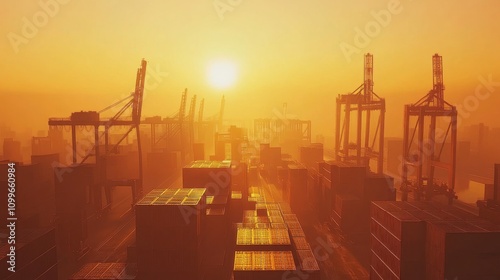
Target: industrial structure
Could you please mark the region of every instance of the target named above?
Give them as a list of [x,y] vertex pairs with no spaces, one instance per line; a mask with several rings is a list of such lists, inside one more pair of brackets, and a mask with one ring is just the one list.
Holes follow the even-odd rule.
[[186,116],[186,109],[188,96],[187,89],[185,89],[181,96],[181,100],[179,110],[173,116],[164,118],[163,119],[159,116],[151,117],[145,119],[142,124],[150,125],[151,131],[151,151],[173,151],[180,150],[183,163],[191,153],[188,147],[193,143],[194,131],[193,125],[194,119],[194,112],[196,104],[196,94],[192,97],[188,113]]
[[[429,93],[413,104],[405,106],[404,117],[403,156],[402,181],[402,197],[404,201],[408,200],[408,193],[413,192],[416,200],[429,200],[435,195],[445,195],[451,204],[456,197],[454,190],[456,167],[457,123],[457,108],[444,100],[443,64],[441,55],[436,54],[432,57],[433,75],[433,88]],[[441,182],[436,179],[436,167],[446,172],[447,177]],[[442,154],[444,146],[449,146],[449,158],[445,159]],[[447,123],[444,129],[439,130],[437,123],[438,119],[444,119],[443,123]],[[412,129],[410,121],[416,117],[415,127]],[[426,125],[426,119],[430,122],[427,129]],[[416,177],[413,181],[409,176]]]
[[[90,157],[94,158],[95,169],[98,170],[95,189],[97,199],[96,203],[97,211],[102,211],[100,196],[102,186],[107,190],[111,187],[116,185],[125,186],[131,186],[134,200],[142,194],[142,183],[143,179],[142,166],[142,150],[140,132],[140,128],[142,112],[142,105],[144,93],[144,85],[146,74],[147,61],[142,60],[141,65],[137,72],[135,84],[135,91],[125,98],[113,104],[98,112],[93,111],[85,112],[74,112],[69,119],[53,118],[49,119],[48,126],[58,127],[71,126],[71,140],[72,162],[73,165],[85,163]],[[136,133],[138,156],[138,178],[130,178],[126,180],[118,181],[107,180],[106,175],[99,172],[105,166],[101,163],[102,157],[117,151],[117,148],[129,135],[134,129]],[[82,157],[79,162],[77,153],[78,149],[77,144],[77,127],[92,127],[94,131],[94,141],[93,145]],[[115,143],[110,143],[109,138],[109,134],[111,129],[118,126],[127,128],[119,140]],[[116,112],[113,117],[106,119],[101,119],[100,114],[115,107]],[[128,109],[131,113],[131,117],[127,118],[123,115]],[[111,202],[109,192],[106,191],[107,195],[107,207]],[[101,151],[102,138],[104,138],[104,151]],[[126,103],[121,107],[117,107],[124,102]],[[105,131],[100,131],[102,127]]]
[[[227,99],[222,94],[219,110],[212,116],[205,117],[205,99],[200,94],[189,96],[186,88],[182,93],[179,110],[168,116],[144,117],[142,111],[147,62],[143,59],[137,72],[135,92],[100,111],[74,112],[69,119],[49,118],[49,136],[39,135],[31,139],[31,163],[22,163],[21,143],[10,137],[4,143],[4,154],[10,159],[0,162],[0,184],[8,185],[7,174],[16,165],[19,232],[16,253],[19,257],[18,270],[15,274],[5,274],[10,255],[1,255],[0,279],[133,279],[206,280],[353,279],[392,280],[423,279],[500,279],[500,164],[495,164],[490,177],[474,174],[475,178],[484,179],[478,188],[485,195],[473,203],[458,200],[455,190],[457,157],[462,154],[471,160],[470,143],[462,143],[457,154],[457,109],[444,99],[443,67],[441,55],[433,55],[433,89],[418,102],[405,106],[403,139],[385,139],[386,102],[374,92],[373,55],[368,53],[364,58],[364,83],[351,93],[338,95],[336,99],[335,131],[329,131],[334,143],[311,142],[311,121],[287,117],[287,104],[272,119],[254,119],[251,125],[238,125],[223,117]],[[391,170],[396,169],[398,156],[402,158],[400,178]],[[111,118],[103,119],[101,114],[112,109],[116,110]],[[2,243],[0,252],[10,252],[10,245]],[[9,220],[8,211],[1,211],[0,219]],[[481,124],[479,142],[483,144],[484,128]],[[68,128],[70,149],[64,149]],[[0,188],[0,196],[7,197],[7,188]],[[465,164],[461,166],[465,174],[470,168]],[[0,238],[9,232],[0,229]]]
[[275,117],[263,119],[254,119],[253,136],[254,141],[261,143],[268,143],[272,145],[277,145],[282,147],[285,152],[297,158],[298,158],[298,151],[301,146],[309,145],[311,142],[311,120],[304,120],[288,118],[287,113],[287,102],[283,106],[283,113],[274,111]]
[[[339,95],[336,100],[335,146],[335,159],[342,162],[353,163],[360,165],[370,166],[370,160],[376,160],[376,173],[383,174],[384,150],[385,99],[379,97],[373,90],[373,55],[369,53],[365,55],[364,70],[364,83],[351,93]],[[354,112],[356,116],[356,121],[355,142],[350,142],[351,116]],[[370,137],[371,133],[372,118],[374,114],[378,114],[378,118],[376,122],[376,128],[373,137]]]

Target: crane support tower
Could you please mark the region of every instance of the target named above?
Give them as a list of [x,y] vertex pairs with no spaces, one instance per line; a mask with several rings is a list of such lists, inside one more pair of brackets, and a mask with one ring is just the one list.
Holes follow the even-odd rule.
[[[369,53],[365,55],[364,66],[364,83],[351,93],[338,95],[336,102],[336,124],[335,147],[335,160],[357,165],[364,165],[369,167],[372,160],[376,161],[376,173],[383,174],[384,142],[385,104],[385,99],[378,96],[373,90],[373,55]],[[356,119],[355,143],[350,141],[352,134],[350,130],[353,114]],[[376,128],[372,138],[371,133],[372,118],[377,117]]]
[[[404,114],[404,125],[402,179],[401,191],[403,200],[408,200],[408,193],[413,192],[414,200],[429,200],[435,195],[445,195],[450,205],[456,197],[454,190],[456,166],[457,122],[457,108],[444,100],[443,67],[442,57],[436,54],[432,57],[433,69],[433,87],[429,93],[413,104],[405,105]],[[437,180],[436,175],[437,168],[441,169],[439,174],[445,173],[446,179],[441,181]],[[410,122],[416,118],[415,126],[411,128]],[[447,127],[442,129],[436,125]],[[426,120],[430,122],[426,124]]]

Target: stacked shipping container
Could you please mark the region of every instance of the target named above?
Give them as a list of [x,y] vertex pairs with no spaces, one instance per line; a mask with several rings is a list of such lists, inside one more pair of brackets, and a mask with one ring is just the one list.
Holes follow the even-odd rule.
[[232,183],[231,162],[229,161],[194,161],[183,168],[182,174],[183,184],[183,188],[206,188],[206,194],[214,196],[217,195],[229,195]]
[[198,279],[199,272],[202,223],[205,210],[205,189],[158,189],[152,191],[136,204],[136,236],[138,277],[145,279],[153,279],[168,272],[170,279]]
[[485,221],[474,215],[457,208],[429,202],[372,202],[371,232],[372,250],[371,279],[495,279],[500,277],[499,259],[500,253],[500,226]]
[[295,271],[296,268],[292,252],[288,251],[276,251],[272,252],[266,251],[235,251],[234,271],[233,269],[234,276],[234,280],[270,280],[281,279],[286,271]]

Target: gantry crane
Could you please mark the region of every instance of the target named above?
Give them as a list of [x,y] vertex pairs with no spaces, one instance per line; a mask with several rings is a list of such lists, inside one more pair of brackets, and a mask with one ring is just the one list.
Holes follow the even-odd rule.
[[[378,96],[373,90],[373,55],[369,53],[365,55],[364,66],[364,83],[351,93],[339,95],[336,100],[336,113],[335,160],[369,167],[371,159],[377,161],[377,173],[382,174],[383,170],[384,144],[385,99]],[[356,120],[357,125],[355,142],[350,142],[351,113],[355,112],[357,116]],[[371,132],[371,123],[372,113],[378,113],[378,117],[376,129],[372,139],[370,136]],[[342,111],[344,113],[342,119]],[[363,130],[363,124],[365,129]]]
[[[85,163],[91,156],[95,157],[95,165],[97,170],[102,170],[104,167],[101,162],[101,157],[116,151],[121,142],[127,138],[132,131],[136,131],[137,146],[138,152],[139,178],[132,178],[127,180],[117,181],[112,181],[108,180],[99,171],[96,179],[97,183],[95,190],[95,195],[97,211],[102,211],[101,192],[101,187],[105,186],[107,202],[108,207],[111,202],[109,187],[116,185],[132,187],[133,203],[142,195],[143,174],[142,163],[142,151],[140,135],[140,124],[142,109],[147,62],[143,58],[140,68],[137,69],[135,88],[134,92],[125,98],[109,106],[98,112],[93,111],[87,112],[76,112],[72,113],[70,118],[50,118],[48,122],[50,127],[58,127],[71,126],[71,133],[72,161],[73,165]],[[94,131],[94,141],[93,146],[85,155],[84,154],[78,164],[77,147],[77,141],[76,127],[93,127]],[[109,142],[109,132],[111,128],[116,126],[127,127],[126,131],[117,143],[110,147]],[[116,107],[123,102],[127,102],[110,119],[101,119],[100,114],[112,108]],[[131,119],[124,117],[124,113],[131,108]],[[100,149],[99,145],[104,136],[104,154]],[[100,135],[100,128],[105,129]]]
[[303,120],[291,118],[287,115],[287,109],[288,105],[286,102],[282,104],[283,112],[275,111],[274,113],[275,117],[263,119],[254,119],[254,139],[263,143],[268,143],[272,145],[278,145],[282,147],[283,151],[291,155],[295,156],[300,146],[306,146],[311,144],[311,120]]
[[[415,200],[430,200],[435,194],[442,194],[446,195],[450,204],[456,197],[454,190],[456,163],[457,125],[457,108],[444,100],[443,68],[442,57],[436,53],[432,58],[433,66],[433,87],[428,94],[413,104],[405,105],[404,116],[403,161],[401,190],[403,194],[402,199],[407,201],[409,192],[413,191]],[[436,167],[444,170],[447,174],[447,181],[439,182],[435,179]],[[438,118],[443,119],[443,123],[447,123],[447,131],[436,129]],[[443,159],[441,155],[447,145],[449,149],[449,159]],[[410,120],[416,116],[416,122],[412,133],[410,129]],[[430,120],[428,127],[424,126],[426,119]],[[417,134],[416,144],[414,142],[415,134]],[[414,180],[410,180],[410,176],[414,177]],[[427,135],[424,134],[427,129]]]
[[[191,150],[194,137],[194,116],[196,105],[196,94],[192,97],[188,113],[186,116],[186,108],[188,92],[186,87],[181,96],[179,111],[170,117],[167,117],[163,119],[159,116],[151,117],[144,120],[143,124],[151,125],[151,143],[153,151],[159,150],[164,151],[180,151],[182,160],[186,161],[186,155],[191,154],[189,151]],[[157,137],[157,126],[162,126],[164,129],[160,137]],[[163,146],[158,145],[163,142]]]

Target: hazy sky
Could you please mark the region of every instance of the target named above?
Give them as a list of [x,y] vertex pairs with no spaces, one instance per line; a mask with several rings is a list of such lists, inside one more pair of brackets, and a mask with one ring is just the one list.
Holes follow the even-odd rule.
[[[375,93],[387,99],[387,136],[400,135],[402,127],[403,104],[415,102],[432,88],[431,56],[436,52],[442,55],[444,63],[445,98],[452,103],[465,105],[465,123],[485,122],[496,125],[492,120],[500,102],[500,47],[499,1],[408,0],[394,1],[334,0],[298,1],[226,0],[182,1],[82,0],[1,1],[0,50],[0,123],[32,127],[34,131],[47,128],[47,118],[53,116],[69,116],[72,111],[101,109],[133,90],[136,70],[142,57],[149,61],[146,94],[143,112],[147,115],[170,115],[178,110],[181,92],[187,87],[190,93],[205,98],[205,116],[215,115],[219,109],[221,95],[226,94],[226,114],[227,118],[273,117],[273,109],[281,109],[283,103],[288,102],[288,114],[313,121],[313,132],[333,136],[335,95],[355,90],[363,81],[363,53],[370,52],[374,54]],[[226,90],[217,90],[207,82],[207,65],[219,59],[231,60],[238,69],[237,80],[234,86]],[[480,84],[480,76],[498,83],[490,85],[491,95],[482,87],[481,100],[473,95]],[[16,120],[25,115],[26,121]]]

